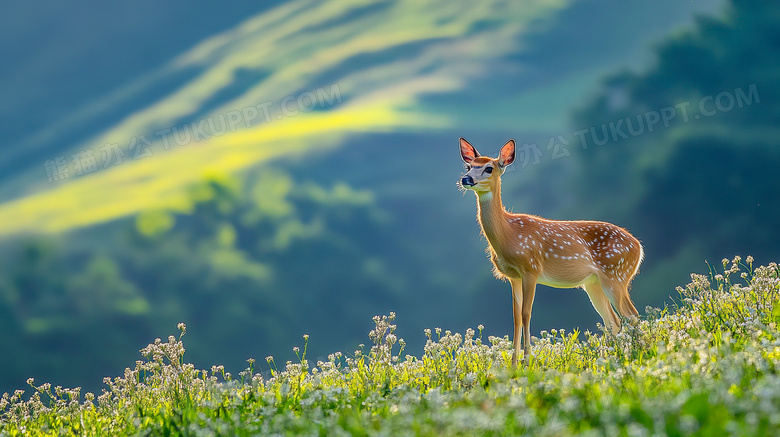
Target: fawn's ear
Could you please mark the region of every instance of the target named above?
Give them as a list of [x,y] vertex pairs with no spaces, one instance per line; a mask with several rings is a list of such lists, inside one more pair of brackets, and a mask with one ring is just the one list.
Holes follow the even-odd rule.
[[467,164],[471,164],[471,163],[475,158],[481,156],[478,152],[468,141],[461,137],[459,141],[460,145],[460,152],[462,160]]
[[515,141],[511,138],[501,149],[499,153],[498,162],[501,167],[505,167],[511,165],[515,159]]

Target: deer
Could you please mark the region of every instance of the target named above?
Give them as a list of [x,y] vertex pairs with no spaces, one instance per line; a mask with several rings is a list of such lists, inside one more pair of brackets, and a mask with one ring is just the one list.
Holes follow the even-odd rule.
[[501,176],[514,161],[516,152],[515,141],[511,139],[502,146],[497,158],[482,156],[465,138],[459,138],[460,154],[467,168],[459,183],[461,190],[472,190],[477,196],[477,220],[488,243],[487,252],[492,262],[494,277],[511,283],[514,327],[512,366],[517,366],[522,344],[522,361],[527,364],[530,353],[530,321],[537,283],[557,288],[584,288],[593,306],[602,319],[604,327],[616,335],[621,330],[621,320],[615,310],[623,317],[630,318],[639,315],[628,292],[631,281],[637,274],[644,255],[641,243],[625,229],[607,222],[584,220],[568,221],[552,220],[529,214],[512,213],[505,210],[501,199]]

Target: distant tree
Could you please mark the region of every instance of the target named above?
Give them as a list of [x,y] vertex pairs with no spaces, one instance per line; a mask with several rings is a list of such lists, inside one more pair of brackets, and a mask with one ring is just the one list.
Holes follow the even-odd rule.
[[575,116],[575,125],[589,130],[579,137],[585,142],[579,155],[580,173],[574,180],[582,203],[578,208],[589,209],[594,216],[608,211],[635,230],[651,248],[648,267],[652,269],[653,261],[668,257],[691,245],[698,247],[701,257],[712,261],[741,252],[769,258],[779,256],[775,242],[780,240],[780,204],[776,201],[780,186],[776,171],[780,164],[780,3],[760,0],[733,0],[720,18],[699,17],[692,29],[676,34],[660,45],[655,65],[643,72],[623,72],[607,79],[600,94]]

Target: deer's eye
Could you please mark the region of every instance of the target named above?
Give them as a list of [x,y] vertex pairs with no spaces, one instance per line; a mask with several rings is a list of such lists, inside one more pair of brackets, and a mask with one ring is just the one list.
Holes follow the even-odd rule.
[[486,167],[484,171],[485,172],[489,174],[491,174],[493,170],[493,168],[491,167]]

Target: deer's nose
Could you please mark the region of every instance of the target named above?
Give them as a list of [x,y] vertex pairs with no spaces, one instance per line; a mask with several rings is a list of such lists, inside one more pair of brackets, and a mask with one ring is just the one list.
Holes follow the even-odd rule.
[[465,176],[464,176],[461,181],[461,184],[465,186],[474,186],[475,184],[472,177],[469,175]]

